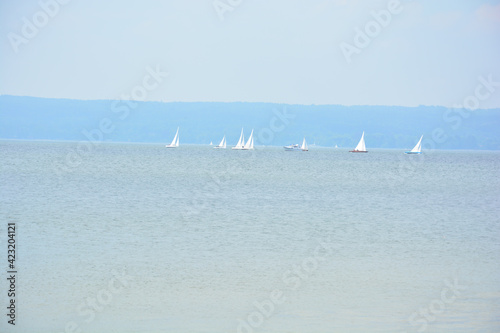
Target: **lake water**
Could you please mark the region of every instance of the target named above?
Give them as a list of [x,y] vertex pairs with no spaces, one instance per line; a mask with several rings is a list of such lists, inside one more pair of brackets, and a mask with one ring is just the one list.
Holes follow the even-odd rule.
[[[76,143],[1,141],[0,146],[0,240],[2,247],[1,332],[412,332],[500,332],[500,152],[436,151],[410,157],[397,150],[372,150],[367,154],[352,154],[343,149],[310,147],[310,152],[288,152],[276,147],[257,147],[255,151],[215,150],[208,146],[184,145],[177,149],[167,149],[161,144],[100,144],[89,149]],[[7,323],[7,222],[16,222],[17,315],[15,328]]]

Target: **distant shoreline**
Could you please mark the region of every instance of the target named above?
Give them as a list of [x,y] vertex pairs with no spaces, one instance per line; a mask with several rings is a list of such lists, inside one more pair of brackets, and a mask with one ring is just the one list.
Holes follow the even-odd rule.
[[[59,143],[76,144],[86,140],[62,140],[40,139],[20,139],[0,138],[0,142],[18,142]],[[118,144],[125,145],[123,144],[138,145],[159,146],[163,148],[165,146],[165,142],[130,142],[108,141],[99,142],[99,144]],[[432,151],[441,152],[487,152],[498,153],[500,150],[480,149],[434,149],[426,151],[428,153]],[[316,149],[337,151],[342,152],[347,152],[353,148],[351,147],[342,147],[318,146],[320,145],[313,146],[309,145],[309,150],[312,151]],[[213,147],[208,144],[190,143],[183,143],[179,149],[182,149],[182,146],[195,147],[204,147],[208,148]],[[256,150],[269,148],[274,149],[283,149],[283,146],[279,145],[255,145]],[[405,148],[380,148],[370,147],[370,151],[401,151]],[[229,149],[233,145],[228,145]]]
[[423,149],[466,150],[500,150],[500,109],[476,110],[459,110],[433,106],[406,107],[368,106],[313,105],[309,106],[266,103],[168,102],[136,102],[101,100],[93,101],[6,96],[0,96],[0,137],[8,139],[71,141],[90,140],[106,142],[170,143],[178,127],[181,146],[186,143],[199,144],[220,141],[224,135],[228,145],[237,144],[242,127],[247,135],[254,129],[255,145],[282,146],[300,142],[305,137],[312,148],[315,142],[318,146],[354,148],[358,142],[362,132],[366,133],[366,147],[411,149],[423,134]]

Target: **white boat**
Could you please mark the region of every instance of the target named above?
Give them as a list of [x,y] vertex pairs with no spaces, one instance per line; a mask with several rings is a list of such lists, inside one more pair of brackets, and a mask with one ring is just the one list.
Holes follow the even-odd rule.
[[304,136],[303,142],[301,148],[302,151],[308,151],[308,147]]
[[219,145],[212,147],[215,149],[226,149],[226,140],[225,136],[224,136],[219,144]]
[[338,147],[337,143],[334,148],[338,148]]
[[405,154],[421,154],[421,144],[423,136],[423,134],[420,139],[413,149],[410,151],[406,151]]
[[308,147],[305,139],[304,137],[302,144],[302,145],[296,144],[292,144],[282,147],[287,151],[308,151]]
[[368,151],[366,149],[364,138],[364,131],[362,135],[362,136],[358,144],[355,149],[350,151],[350,152],[357,153],[367,153]]
[[253,128],[250,135],[250,136],[246,144],[244,145],[243,150],[253,150],[254,148],[253,132]]
[[173,140],[172,141],[169,145],[166,145],[167,148],[175,148],[179,147],[179,128],[177,128],[177,131],[175,135]]
[[209,145],[212,146],[213,145],[212,140]]
[[237,142],[236,146],[232,147],[233,150],[243,150],[244,146],[244,138],[243,127],[241,133],[238,143]]
[[287,151],[299,151],[301,150],[301,146],[300,148],[299,144],[290,144],[292,145],[284,146],[284,149]]

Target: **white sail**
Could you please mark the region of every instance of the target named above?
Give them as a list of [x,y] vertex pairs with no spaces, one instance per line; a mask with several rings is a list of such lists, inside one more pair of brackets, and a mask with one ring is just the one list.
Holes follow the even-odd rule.
[[175,135],[173,140],[172,141],[170,145],[173,146],[177,146],[178,138],[178,136],[179,128],[178,128]]
[[252,128],[251,134],[246,144],[244,145],[243,149],[248,150],[254,149],[253,133],[253,129]]
[[358,144],[354,150],[357,151],[366,151],[366,148],[364,138],[364,131],[362,135],[362,136]]
[[416,153],[420,153],[421,151],[421,144],[423,136],[423,134],[420,139],[413,149],[412,148],[411,152]]
[[169,145],[166,145],[167,148],[172,148],[179,147],[179,128],[177,128],[177,130],[173,140],[172,141]]
[[239,150],[243,149],[244,145],[244,138],[243,127],[242,129],[239,141],[238,142],[235,147],[231,148],[233,149],[237,149]]
[[304,136],[303,142],[301,148],[303,151],[307,151],[308,149],[307,144]]
[[226,141],[225,136],[224,136],[219,144],[220,145],[218,145],[213,148],[220,148],[225,149],[226,147]]

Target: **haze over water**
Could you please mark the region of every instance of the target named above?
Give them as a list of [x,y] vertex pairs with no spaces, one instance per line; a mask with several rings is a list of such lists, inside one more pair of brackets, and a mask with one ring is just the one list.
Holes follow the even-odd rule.
[[[405,156],[401,150],[372,150],[367,154],[351,154],[343,149],[310,148],[309,152],[286,152],[281,148],[257,147],[255,151],[215,150],[208,146],[182,146],[175,150],[152,144],[99,144],[78,166],[57,174],[55,167],[62,164],[76,143],[1,141],[0,146],[0,211],[2,240],[6,234],[6,222],[17,222],[18,304],[18,320],[15,328],[0,320],[1,332],[63,332],[70,321],[84,332],[234,332],[256,309],[254,302],[266,302],[273,290],[280,290],[283,299],[253,332],[417,332],[426,322],[426,332],[500,332],[500,242],[499,223],[500,209],[499,152],[482,151],[432,151],[419,156]],[[85,303],[88,298],[97,298],[101,290],[116,292],[93,312]],[[444,309],[436,308],[449,284],[460,286],[458,293],[448,292]],[[130,276],[126,285],[109,286],[115,275]],[[432,321],[421,314],[421,309],[431,312]],[[5,291],[8,283],[3,279],[0,287]],[[317,252],[319,245],[329,249]]]

